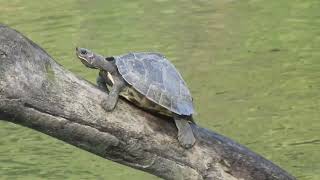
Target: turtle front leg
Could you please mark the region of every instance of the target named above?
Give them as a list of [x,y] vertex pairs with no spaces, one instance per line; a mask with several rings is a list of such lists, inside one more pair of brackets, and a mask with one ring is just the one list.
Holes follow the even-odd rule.
[[107,83],[105,78],[99,74],[99,75],[96,80],[98,86],[100,90],[105,91],[109,93],[109,89],[107,88],[106,83]]
[[110,78],[109,80],[108,73],[106,72],[101,70],[100,72],[99,70],[99,74],[96,80],[97,84],[100,90],[101,89],[103,91],[105,91],[109,93],[109,91],[108,86],[112,86],[113,84],[112,80]]
[[126,82],[125,84],[124,80],[119,80],[121,81],[118,81],[114,84],[113,85],[108,95],[107,99],[103,100],[102,102],[102,106],[106,111],[110,111],[114,110],[115,107],[118,101],[120,92],[122,91],[122,89],[126,87]]

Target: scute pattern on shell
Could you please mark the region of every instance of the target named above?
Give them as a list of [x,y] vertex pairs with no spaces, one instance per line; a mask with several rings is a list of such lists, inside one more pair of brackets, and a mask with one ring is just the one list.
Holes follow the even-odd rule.
[[179,73],[176,69],[163,55],[156,53],[149,53],[131,53],[124,55],[115,57],[117,67],[119,72],[127,83],[128,83],[139,92],[144,95],[150,100],[154,102],[179,115],[192,115],[194,111],[191,95],[184,81]]

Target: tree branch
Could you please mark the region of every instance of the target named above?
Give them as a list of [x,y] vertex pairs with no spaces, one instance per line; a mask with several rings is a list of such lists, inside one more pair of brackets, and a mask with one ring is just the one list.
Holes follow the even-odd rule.
[[105,112],[100,104],[107,95],[88,82],[74,75],[55,62],[46,52],[30,40],[19,33],[5,26],[0,25],[0,117],[6,120],[29,127],[59,139],[100,156],[125,165],[148,172],[165,179],[243,179],[262,180],[273,179],[290,180],[294,178],[278,167],[255,153],[225,137],[194,125],[192,127],[197,139],[196,146],[188,150],[181,148],[176,138],[177,130],[172,120],[152,115],[137,108],[122,100],[118,104],[114,112]]

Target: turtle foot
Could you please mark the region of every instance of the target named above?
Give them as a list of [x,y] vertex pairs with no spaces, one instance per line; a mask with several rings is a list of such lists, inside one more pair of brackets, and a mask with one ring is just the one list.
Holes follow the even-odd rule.
[[114,110],[115,106],[115,104],[114,103],[109,101],[110,100],[104,100],[101,105],[102,107],[105,111],[110,112]]
[[182,132],[178,134],[178,139],[181,146],[187,149],[190,149],[194,144],[196,140],[191,129],[191,127],[189,132],[189,130]]

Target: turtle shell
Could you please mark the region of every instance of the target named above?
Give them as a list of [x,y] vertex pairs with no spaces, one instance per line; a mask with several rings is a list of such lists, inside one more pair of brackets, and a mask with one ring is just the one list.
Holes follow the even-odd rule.
[[131,53],[124,55],[115,57],[115,62],[119,72],[127,83],[131,85],[134,89],[146,97],[153,102],[176,114],[181,115],[192,115],[194,112],[193,104],[191,95],[188,89],[186,84],[182,78],[180,74],[172,64],[161,54],[155,53],[141,52],[143,53]]

